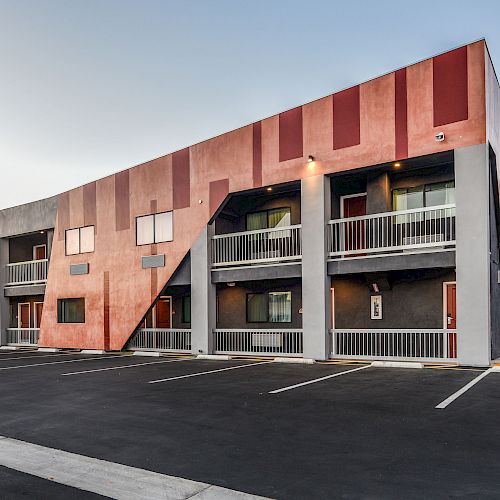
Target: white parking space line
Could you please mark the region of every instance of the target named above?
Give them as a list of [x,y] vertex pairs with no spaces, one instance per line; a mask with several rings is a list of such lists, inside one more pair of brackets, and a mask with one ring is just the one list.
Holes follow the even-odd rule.
[[248,364],[235,366],[219,369],[202,372],[195,373],[179,376],[172,377],[150,381],[147,383],[151,384],[170,381],[187,378],[200,376],[220,372],[237,369],[265,364],[274,363],[274,361],[266,361],[262,362]]
[[58,483],[98,494],[108,498],[121,499],[153,500],[153,499],[176,500],[189,499],[194,500],[225,499],[246,500],[264,498],[209,484],[154,472],[103,460],[0,436],[0,465],[8,468]]
[[71,356],[78,356],[81,354],[78,352],[73,352],[71,353],[64,353],[44,354],[38,355],[22,356],[18,356],[10,358],[0,358],[0,361],[5,361],[21,359],[41,358],[50,357]]
[[88,358],[76,359],[59,361],[39,363],[13,366],[9,367],[0,367],[0,371],[7,370],[26,368],[44,366],[58,364],[78,362],[82,362],[86,361],[103,359],[116,358],[128,357],[129,356],[115,355],[110,356],[103,356]]
[[482,379],[489,375],[493,371],[497,371],[493,369],[495,368],[490,368],[482,373],[477,377],[460,389],[440,403],[434,408],[439,409],[443,409],[445,408],[462,395],[476,384]]
[[134,364],[118,366],[108,367],[96,369],[65,373],[62,374],[62,376],[67,376],[85,374],[97,372],[130,368],[138,367],[157,364],[177,362],[180,361],[186,361],[194,359],[192,358],[181,358],[177,359],[171,359],[158,361],[138,363]]
[[344,371],[326,376],[297,384],[274,390],[269,392],[269,394],[275,394],[283,392],[304,386],[312,384],[343,375],[365,369],[370,367],[370,364],[365,366],[359,367],[349,370]]

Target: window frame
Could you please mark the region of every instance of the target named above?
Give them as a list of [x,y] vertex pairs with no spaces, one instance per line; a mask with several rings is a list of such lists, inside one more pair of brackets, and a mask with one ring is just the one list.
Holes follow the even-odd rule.
[[[65,256],[69,256],[93,253],[95,252],[95,225],[87,225],[83,226],[74,228],[69,228],[65,230],[64,242],[65,246]],[[93,228],[93,250],[89,251],[81,252],[81,230],[91,227]],[[78,231],[78,253],[73,253],[67,254],[67,235],[68,231]]]
[[[245,307],[246,309],[246,323],[253,324],[265,323],[280,324],[289,324],[293,323],[293,291],[290,289],[288,290],[274,290],[262,292],[247,292],[246,295]],[[270,302],[269,298],[271,293],[290,293],[290,321],[270,321],[270,312],[269,310]],[[251,295],[266,295],[266,321],[250,321],[248,315],[248,297]]]
[[292,225],[292,207],[290,206],[283,206],[279,207],[275,207],[267,209],[257,210],[252,211],[245,214],[245,231],[249,231],[248,226],[248,216],[254,214],[262,213],[266,213],[266,228],[259,229],[259,230],[270,229],[274,229],[269,227],[269,212],[273,211],[284,210],[288,210],[290,215],[290,225]]
[[[136,246],[142,246],[156,244],[166,243],[174,241],[174,211],[172,210],[165,211],[140,215],[135,217],[135,234]],[[156,241],[156,216],[159,215],[166,214],[171,212],[171,231],[172,235],[170,240],[162,241]],[[153,216],[153,231],[152,235],[153,237],[153,241],[149,243],[138,243],[138,235],[137,226],[139,218],[148,217]]]
[[392,189],[392,207],[393,211],[398,211],[394,209],[396,205],[395,201],[396,192],[398,191],[402,192],[405,191],[405,194],[408,194],[408,190],[421,190],[422,192],[423,207],[419,207],[423,209],[440,205],[427,205],[426,200],[426,193],[433,191],[430,187],[434,186],[441,185],[445,186],[445,190],[448,189],[452,189],[447,187],[448,184],[453,184],[453,189],[455,189],[455,179],[447,181],[433,182],[425,184],[421,184],[417,186],[401,188]]
[[[57,324],[86,324],[86,304],[85,297],[67,297],[65,298],[57,298]],[[66,301],[79,301],[83,301],[83,321],[63,321],[65,315],[61,313],[63,304]]]

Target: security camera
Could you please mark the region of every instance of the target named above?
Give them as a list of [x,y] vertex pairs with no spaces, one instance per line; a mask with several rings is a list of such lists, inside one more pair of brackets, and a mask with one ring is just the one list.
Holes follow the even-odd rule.
[[443,132],[438,132],[435,136],[435,141],[438,142],[443,142],[445,139],[445,133]]

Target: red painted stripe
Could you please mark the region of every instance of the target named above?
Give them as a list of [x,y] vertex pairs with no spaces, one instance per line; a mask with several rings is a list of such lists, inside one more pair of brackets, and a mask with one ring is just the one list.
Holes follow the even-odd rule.
[[61,241],[65,239],[65,230],[70,227],[70,213],[69,192],[65,192],[58,196],[58,210],[57,214],[58,228],[58,240]]
[[209,201],[210,215],[212,216],[218,209],[222,203],[225,199],[229,192],[229,179],[226,178],[221,180],[213,181],[209,183]]
[[84,216],[84,226],[92,225],[96,226],[95,231],[96,233],[97,225],[96,200],[96,182],[91,182],[83,187],[83,194]]
[[408,134],[407,111],[407,90],[406,67],[395,72],[395,145],[396,159],[398,160],[408,158]]
[[302,157],[303,155],[303,136],[302,113],[302,107],[298,107],[291,110],[279,114],[279,162]]
[[173,208],[178,209],[185,208],[190,206],[190,161],[189,148],[185,148],[172,154],[172,175],[173,197]]
[[103,310],[104,322],[103,327],[104,339],[104,350],[109,350],[110,348],[110,292],[109,271],[104,271],[103,290],[104,294],[103,301]]
[[126,230],[130,229],[130,201],[129,178],[129,170],[126,170],[115,174],[115,223],[116,231]]
[[333,95],[333,149],[335,150],[360,144],[360,99],[359,86],[355,86]]
[[467,47],[462,47],[433,58],[433,95],[434,127],[468,119],[468,92],[467,69]]
[[253,186],[258,187],[262,186],[262,131],[261,122],[257,122],[253,124]]

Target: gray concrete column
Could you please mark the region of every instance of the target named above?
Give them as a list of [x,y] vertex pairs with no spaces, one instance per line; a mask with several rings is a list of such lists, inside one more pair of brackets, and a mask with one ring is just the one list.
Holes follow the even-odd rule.
[[392,203],[391,196],[391,192],[389,176],[387,172],[375,175],[369,175],[367,182],[367,214],[383,213],[391,210]]
[[461,365],[480,366],[489,366],[491,357],[490,326],[490,263],[489,192],[490,174],[489,170],[487,145],[482,144],[458,149],[454,151],[455,169],[456,215],[456,268],[457,290],[457,344],[458,360]]
[[0,345],[5,345],[7,342],[7,338],[6,330],[9,326],[10,321],[9,298],[4,296],[4,286],[7,280],[6,264],[9,262],[9,240],[3,237],[0,241]]
[[206,226],[191,249],[191,322],[192,354],[210,354],[212,351],[212,331],[216,326],[216,287],[211,280],[211,257],[210,250],[211,238],[214,234],[215,224]]
[[302,236],[302,275],[303,333],[304,357],[316,359],[327,359],[329,355],[329,338],[328,329],[330,325],[331,306],[330,299],[330,281],[327,275],[326,260],[327,256],[326,239],[326,225],[330,217],[330,199],[331,195],[329,178],[321,175],[306,178],[301,181],[301,214]]

